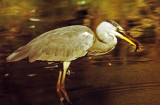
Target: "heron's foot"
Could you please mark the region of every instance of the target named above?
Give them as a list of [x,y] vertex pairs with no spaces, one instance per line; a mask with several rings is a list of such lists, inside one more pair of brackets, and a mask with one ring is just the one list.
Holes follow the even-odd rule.
[[[60,101],[63,102],[64,101],[64,99],[66,99],[67,102],[71,104],[70,99],[69,99],[68,95],[65,89],[65,87],[63,85],[61,86],[59,84],[57,85],[57,92],[60,98]],[[63,97],[63,95],[65,96]],[[65,97],[65,98],[64,98]]]
[[61,103],[64,99],[64,98],[61,92],[61,88],[59,82],[57,85],[57,92],[60,98]]
[[64,97],[60,97],[60,101],[63,102],[64,101]]
[[62,84],[61,89],[62,93],[64,94],[65,98],[67,101],[67,102],[71,104],[70,100],[66,91],[64,86]]

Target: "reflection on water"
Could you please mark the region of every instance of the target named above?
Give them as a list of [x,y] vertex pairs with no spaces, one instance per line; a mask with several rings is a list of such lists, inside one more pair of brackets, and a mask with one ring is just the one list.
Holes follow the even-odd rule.
[[68,75],[66,82],[66,87],[72,102],[76,105],[131,105],[159,105],[160,103],[159,99],[160,95],[160,77],[159,66],[160,40],[159,23],[160,7],[157,0],[119,0],[115,1],[111,0],[91,1],[93,0],[73,0],[69,1],[65,0],[58,1],[58,0],[14,0],[13,1],[7,0],[1,0],[0,3],[0,105],[59,105],[59,99],[56,90],[56,83],[58,75],[58,70],[61,69],[61,64],[56,62],[42,62],[38,61],[33,63],[29,63],[25,60],[13,63],[6,63],[5,59],[12,51],[25,44],[35,37],[45,32],[59,27],[78,24],[82,24],[88,26],[95,32],[96,27],[101,21],[108,20],[115,20],[126,30],[131,33],[131,35],[141,42],[143,46],[141,52],[133,52],[134,48],[123,41],[120,40],[115,50],[108,54],[103,56],[89,57],[82,58],[72,62],[70,69],[70,75]]

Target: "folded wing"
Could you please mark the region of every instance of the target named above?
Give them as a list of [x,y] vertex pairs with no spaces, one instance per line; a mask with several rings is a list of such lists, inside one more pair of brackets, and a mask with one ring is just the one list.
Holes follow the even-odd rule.
[[8,62],[11,62],[20,60],[24,58],[29,57],[29,61],[32,62],[37,61],[35,60],[50,61],[71,61],[83,56],[87,53],[87,51],[93,44],[95,39],[94,38],[94,34],[88,27],[79,25],[74,25],[76,26],[70,26],[56,29],[45,33],[39,36],[31,41],[26,45],[21,47],[12,53],[7,59]]

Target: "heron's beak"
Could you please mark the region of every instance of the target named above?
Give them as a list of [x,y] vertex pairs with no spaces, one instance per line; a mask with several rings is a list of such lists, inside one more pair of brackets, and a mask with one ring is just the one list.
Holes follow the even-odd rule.
[[135,51],[139,50],[139,45],[141,44],[128,33],[122,30],[118,30],[118,32],[122,35],[120,36],[119,37],[125,40],[131,44],[135,46],[136,46],[136,47]]

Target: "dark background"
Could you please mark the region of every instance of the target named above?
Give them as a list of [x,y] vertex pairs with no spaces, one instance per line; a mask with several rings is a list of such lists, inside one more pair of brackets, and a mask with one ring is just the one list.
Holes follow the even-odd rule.
[[12,63],[8,63],[5,61],[6,57],[19,47],[24,45],[37,36],[47,31],[64,26],[75,25],[77,24],[89,26],[94,32],[99,23],[106,20],[112,20],[116,21],[127,31],[143,45],[143,46],[139,52],[134,52],[135,48],[124,41],[118,39],[118,44],[114,50],[107,55],[92,57],[86,57],[78,59],[72,62],[69,69],[71,74],[66,77],[66,89],[73,105],[160,105],[160,32],[159,21],[160,11],[159,0],[82,0],[10,0],[1,0],[0,3],[0,105],[61,105],[56,90],[56,84],[59,70],[61,69],[62,64],[57,62],[47,62],[37,61],[33,63],[29,63],[27,59]]

